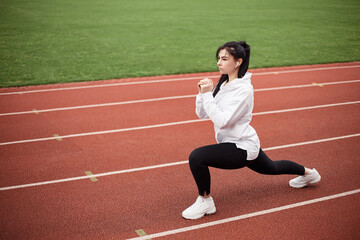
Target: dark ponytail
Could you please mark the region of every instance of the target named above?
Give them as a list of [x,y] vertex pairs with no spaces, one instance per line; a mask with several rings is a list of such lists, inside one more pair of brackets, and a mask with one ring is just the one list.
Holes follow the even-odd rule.
[[[240,66],[238,74],[238,78],[243,78],[246,73],[248,69],[250,57],[250,46],[244,41],[237,42],[231,41],[233,42],[228,42],[224,44],[225,45],[219,47],[216,53],[216,59],[218,59],[218,56],[221,50],[226,49],[228,53],[232,55],[233,56],[235,60],[242,59],[242,63]],[[223,74],[220,78],[213,92],[213,94],[214,98],[220,89],[220,86],[224,83],[222,82],[228,81],[228,76],[227,74]]]

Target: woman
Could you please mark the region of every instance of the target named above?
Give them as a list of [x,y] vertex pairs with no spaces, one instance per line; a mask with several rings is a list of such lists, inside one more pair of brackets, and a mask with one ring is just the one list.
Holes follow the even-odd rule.
[[193,151],[189,157],[189,162],[190,168],[198,188],[199,196],[193,205],[183,211],[182,216],[187,219],[197,219],[202,217],[206,214],[212,214],[216,212],[215,204],[210,194],[210,179],[209,166],[224,169],[236,169],[245,167],[262,174],[276,175],[281,174],[292,174],[300,176],[289,181],[290,187],[301,188],[309,184],[319,182],[321,178],[316,169],[310,169],[291,161],[286,160],[278,161],[273,161],[260,149],[260,142],[257,133],[250,125],[254,101],[254,92],[251,83],[251,73],[246,72],[249,66],[250,50],[250,46],[244,42],[229,42],[218,48],[216,54],[219,69],[222,76],[213,90],[213,82],[209,79],[203,79],[198,84],[199,93],[196,98],[196,113],[198,117],[203,119],[208,118],[214,123],[215,134],[218,144],[201,147]]

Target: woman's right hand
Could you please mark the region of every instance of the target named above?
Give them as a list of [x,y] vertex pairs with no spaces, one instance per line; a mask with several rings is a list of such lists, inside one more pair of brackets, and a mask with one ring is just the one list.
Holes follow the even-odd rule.
[[206,78],[198,82],[198,88],[200,93],[204,93],[212,91],[213,87],[213,83],[211,79]]

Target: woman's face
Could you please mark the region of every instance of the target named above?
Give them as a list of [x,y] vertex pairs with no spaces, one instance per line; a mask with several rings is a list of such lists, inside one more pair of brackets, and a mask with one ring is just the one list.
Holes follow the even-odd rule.
[[236,71],[238,70],[237,61],[236,62],[234,58],[231,54],[230,55],[226,49],[221,49],[218,56],[218,62],[217,64],[219,68],[220,73],[222,74],[226,74],[230,75]]

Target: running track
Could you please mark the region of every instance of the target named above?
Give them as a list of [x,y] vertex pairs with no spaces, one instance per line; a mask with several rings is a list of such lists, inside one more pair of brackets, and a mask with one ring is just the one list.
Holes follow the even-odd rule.
[[0,89],[0,239],[143,239],[139,236],[156,239],[360,239],[360,157],[360,62],[349,63],[260,69],[252,70],[255,93],[255,106],[252,124],[259,134],[262,147],[272,159],[291,159],[307,166],[317,168],[322,176],[321,183],[302,189],[292,189],[287,185],[292,176],[266,176],[257,174],[247,169],[232,171],[212,169],[212,192],[217,208],[217,213],[194,221],[184,220],[180,213],[196,199],[196,187],[187,165],[188,154],[196,147],[214,143],[214,135],[211,122],[198,120],[194,112],[196,84],[202,77],[209,77],[216,81],[219,73],[186,74],[182,75],[110,80],[105,81]]

